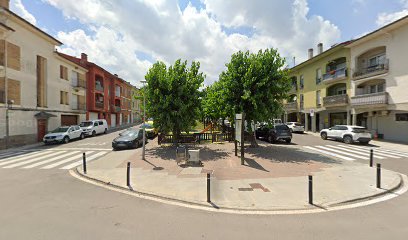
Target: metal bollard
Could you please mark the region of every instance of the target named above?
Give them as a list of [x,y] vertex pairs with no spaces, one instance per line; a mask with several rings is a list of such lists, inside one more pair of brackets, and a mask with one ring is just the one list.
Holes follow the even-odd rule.
[[377,164],[377,180],[376,178],[377,182],[377,188],[381,188],[381,164]]
[[86,155],[87,154],[83,153],[83,170],[84,174],[87,174],[86,159]]
[[128,162],[127,165],[127,186],[130,187],[130,162]]
[[308,177],[309,188],[308,186],[309,194],[308,192],[309,198],[309,204],[313,205],[313,177],[314,176],[310,175]]
[[209,203],[211,202],[210,195],[210,173],[207,173],[207,202]]
[[373,167],[373,149],[370,149],[370,167]]

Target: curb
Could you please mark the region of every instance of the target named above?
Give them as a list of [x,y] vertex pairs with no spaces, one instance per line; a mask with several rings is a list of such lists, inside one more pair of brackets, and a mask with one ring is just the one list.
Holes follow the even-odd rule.
[[80,180],[115,191],[141,198],[167,204],[213,212],[236,214],[257,215],[284,215],[295,214],[318,213],[341,210],[365,206],[392,199],[408,191],[408,176],[398,173],[400,180],[398,184],[392,188],[383,192],[359,198],[331,204],[326,206],[312,205],[303,208],[285,209],[246,209],[223,207],[219,207],[213,204],[202,204],[197,202],[193,202],[157,195],[155,194],[142,192],[106,182],[92,177],[87,176],[80,172],[78,168],[69,171],[72,176]]

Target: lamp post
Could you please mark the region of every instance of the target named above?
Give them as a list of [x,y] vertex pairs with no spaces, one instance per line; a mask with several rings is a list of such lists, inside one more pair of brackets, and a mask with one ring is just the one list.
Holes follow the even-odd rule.
[[145,88],[146,80],[142,80],[141,82],[143,85],[143,89],[144,89],[143,94],[143,107],[144,105],[143,114],[143,141],[142,156],[142,160],[146,160],[145,157],[145,151],[146,137],[146,133],[145,128],[146,128],[145,124],[146,112],[146,102],[145,98],[146,90],[144,88]]

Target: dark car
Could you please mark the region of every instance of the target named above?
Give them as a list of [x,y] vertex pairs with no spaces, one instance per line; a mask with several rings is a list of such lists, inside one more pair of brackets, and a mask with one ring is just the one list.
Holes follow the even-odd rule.
[[143,144],[143,131],[138,129],[129,129],[122,133],[112,141],[112,147],[114,150],[121,149],[137,148]]
[[261,138],[266,140],[269,142],[273,143],[280,140],[284,140],[286,143],[290,143],[292,138],[292,134],[289,127],[287,125],[283,124],[277,124],[271,127],[270,127],[266,125],[261,125],[256,131],[256,136],[258,139]]

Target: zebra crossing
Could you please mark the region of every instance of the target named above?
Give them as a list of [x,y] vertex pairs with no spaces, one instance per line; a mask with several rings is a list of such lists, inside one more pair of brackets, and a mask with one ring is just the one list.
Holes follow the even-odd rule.
[[393,159],[408,158],[408,153],[399,151],[379,148],[373,148],[369,147],[353,145],[317,145],[315,146],[304,146],[304,148],[329,156],[338,158],[344,160],[348,161],[363,160],[369,160],[370,156],[370,150],[374,149],[374,159]]
[[82,164],[83,153],[87,154],[86,155],[86,161],[89,162],[99,158],[105,155],[110,152],[110,150],[90,149],[62,149],[54,150],[49,149],[45,150],[24,150],[16,152],[0,153],[0,168],[7,169],[19,168],[22,169],[32,169],[36,168],[41,169],[57,169],[66,170],[71,169],[78,166]]

